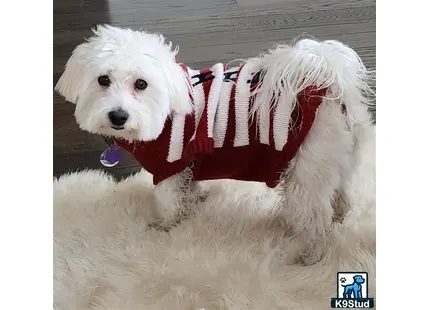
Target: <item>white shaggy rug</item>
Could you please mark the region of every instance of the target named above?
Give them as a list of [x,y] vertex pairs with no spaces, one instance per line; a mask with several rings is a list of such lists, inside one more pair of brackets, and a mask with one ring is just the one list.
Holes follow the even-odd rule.
[[287,225],[273,215],[269,209],[276,197],[273,191],[267,190],[262,184],[227,181],[208,182],[212,196],[199,208],[199,212],[167,233],[146,228],[152,207],[145,197],[151,187],[151,176],[143,172],[118,183],[100,171],[90,171],[68,175],[54,181],[54,309],[115,309],[119,310],[150,309],[165,310],[230,309],[330,309],[330,298],[336,297],[336,275],[338,271],[367,271],[369,275],[369,297],[375,297],[375,154],[373,141],[363,149],[363,159],[350,193],[355,202],[353,213],[332,231],[328,256],[314,266],[304,267],[291,262],[295,244],[287,232]]

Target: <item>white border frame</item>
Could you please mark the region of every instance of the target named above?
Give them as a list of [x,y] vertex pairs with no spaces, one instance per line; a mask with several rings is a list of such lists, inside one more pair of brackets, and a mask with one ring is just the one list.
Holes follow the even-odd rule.
[[424,31],[429,28],[429,1],[379,1],[377,7],[377,77],[377,246],[377,292],[374,306],[383,309],[423,309],[429,306],[425,300],[430,297],[428,286],[430,258],[428,254],[430,231],[429,201],[430,183],[428,179],[430,154],[429,148],[430,100],[430,85],[429,81],[430,67],[430,56],[429,35]]
[[[377,134],[377,252],[377,294],[374,305],[381,309],[423,309],[429,296],[427,281],[429,277],[428,253],[430,230],[429,201],[430,183],[428,179],[430,153],[429,146],[430,101],[429,90],[430,58],[429,37],[425,30],[429,28],[428,1],[416,1],[400,2],[378,0],[377,44],[379,57],[377,64],[378,79]],[[2,21],[2,46],[0,50],[0,59],[2,63],[2,145],[3,149],[0,153],[4,186],[2,188],[2,221],[0,234],[3,250],[1,258],[3,288],[0,309],[50,309],[52,305],[52,103],[53,83],[52,56],[52,1],[27,1],[25,3],[9,2]]]
[[2,7],[3,15],[1,21],[2,34],[0,51],[1,71],[1,93],[2,111],[0,115],[2,131],[2,142],[0,156],[3,185],[1,189],[1,207],[2,211],[0,229],[2,250],[0,267],[2,267],[2,286],[0,302],[0,309],[53,309],[53,299],[52,202],[53,158],[52,154],[53,76],[53,30],[52,23],[53,5],[52,1],[7,1]]

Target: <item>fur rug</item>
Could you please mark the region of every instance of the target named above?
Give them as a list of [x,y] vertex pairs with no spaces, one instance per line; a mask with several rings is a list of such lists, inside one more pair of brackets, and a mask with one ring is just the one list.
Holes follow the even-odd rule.
[[238,309],[330,309],[330,298],[336,297],[336,272],[341,271],[367,271],[369,275],[369,297],[375,297],[375,259],[376,255],[375,218],[375,159],[374,140],[363,148],[362,163],[348,193],[354,200],[353,211],[342,224],[335,227],[331,236],[329,254],[315,266],[305,267],[293,263],[294,240],[288,233],[288,224],[276,217],[276,210],[269,207],[276,201],[276,194],[261,184],[226,181],[206,182],[212,196],[189,218],[168,233],[148,229],[147,224],[152,217],[154,207],[146,197],[151,189],[151,176],[143,172],[118,183],[101,171],[88,171],[64,176],[54,182],[54,308],[58,310],[73,309],[155,309],[159,310]]

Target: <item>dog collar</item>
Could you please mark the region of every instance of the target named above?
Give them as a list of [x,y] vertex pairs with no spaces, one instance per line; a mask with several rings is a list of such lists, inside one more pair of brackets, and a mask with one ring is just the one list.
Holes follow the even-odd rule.
[[116,145],[110,137],[104,136],[104,139],[107,147],[105,151],[101,154],[100,158],[100,162],[104,167],[108,167],[108,168],[116,166],[119,163],[121,156],[120,148]]

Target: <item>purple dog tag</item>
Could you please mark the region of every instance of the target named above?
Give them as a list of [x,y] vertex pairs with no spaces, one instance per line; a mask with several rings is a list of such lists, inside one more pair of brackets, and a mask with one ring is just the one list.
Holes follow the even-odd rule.
[[101,164],[106,167],[113,167],[119,163],[121,155],[120,150],[117,146],[111,145],[101,154],[100,159]]

